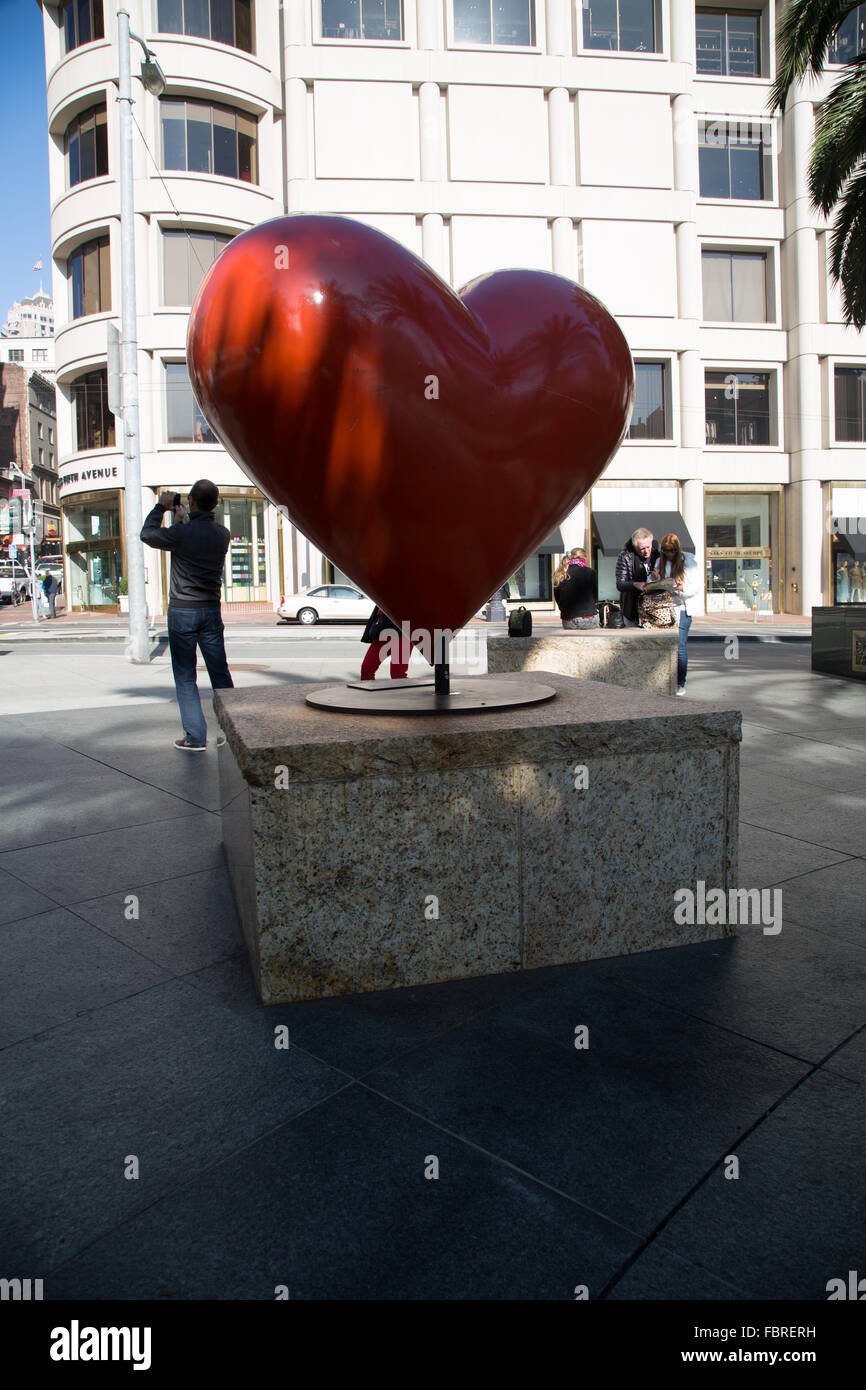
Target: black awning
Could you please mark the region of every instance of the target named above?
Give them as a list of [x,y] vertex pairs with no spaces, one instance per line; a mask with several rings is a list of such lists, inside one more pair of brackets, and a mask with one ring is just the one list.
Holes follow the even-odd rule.
[[560,529],[558,527],[537,549],[535,553],[542,554],[564,554],[566,549],[563,540]]
[[844,549],[843,542],[854,557],[859,560],[866,560],[866,518],[863,523],[863,529],[849,530],[839,527],[835,518],[833,524],[833,539],[836,550]]
[[652,531],[657,544],[665,534],[677,534],[684,551],[695,553],[694,541],[679,512],[656,511],[636,512],[612,511],[594,511],[592,515],[592,524],[602,553],[606,556],[617,556],[635,531],[644,528]]

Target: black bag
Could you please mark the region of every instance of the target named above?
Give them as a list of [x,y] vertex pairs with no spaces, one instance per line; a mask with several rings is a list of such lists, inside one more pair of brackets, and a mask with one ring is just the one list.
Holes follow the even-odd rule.
[[620,604],[608,601],[598,602],[599,623],[602,628],[615,629],[623,628],[624,624]]
[[377,641],[387,620],[386,615],[377,607],[373,611],[365,626],[364,630],[361,636],[361,641],[368,644]]
[[527,637],[532,635],[532,614],[522,606],[510,613],[508,620],[508,636],[513,637]]

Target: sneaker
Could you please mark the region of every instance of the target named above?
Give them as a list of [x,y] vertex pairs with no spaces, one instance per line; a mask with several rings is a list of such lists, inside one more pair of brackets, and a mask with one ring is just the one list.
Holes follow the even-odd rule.
[[676,693],[677,696],[684,696],[686,692],[685,691],[685,686],[681,686],[677,688]]
[[206,747],[206,743],[200,743],[193,740],[188,735],[183,738],[175,739],[174,746],[185,751],[205,751]]
[[217,748],[224,746],[226,742],[226,738],[224,734],[220,733],[216,738],[215,743]]

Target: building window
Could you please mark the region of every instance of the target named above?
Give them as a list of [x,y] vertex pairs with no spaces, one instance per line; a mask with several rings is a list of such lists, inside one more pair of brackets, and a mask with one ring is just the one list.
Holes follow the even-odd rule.
[[[402,0],[321,0],[321,30],[323,38],[381,40],[403,40]],[[486,6],[487,0],[482,0],[482,6]],[[455,5],[461,1],[455,0]]]
[[163,304],[168,305],[191,306],[204,275],[218,255],[233,238],[229,235],[215,234],[206,232],[167,230],[163,232]]
[[54,432],[53,427],[49,427],[48,437],[49,439],[49,444],[53,444],[54,440]]
[[72,384],[72,396],[75,406],[78,452],[115,446],[115,419],[108,406],[107,368],[99,368],[76,379]]
[[68,163],[69,187],[74,186],[81,182],[108,174],[107,117],[105,103],[83,111],[68,126],[66,140]]
[[24,349],[9,349],[9,362],[24,362]]
[[535,12],[534,0],[453,0],[454,42],[487,45],[536,46]]
[[705,376],[705,398],[706,442],[709,445],[743,447],[771,444],[770,389],[770,373],[737,370],[730,371],[706,371]]
[[69,258],[69,275],[72,291],[72,319],[111,310],[110,260],[109,239],[107,235],[82,244]]
[[66,0],[62,7],[62,16],[65,40],[65,52],[68,53],[77,47],[104,38],[103,0]]
[[196,173],[215,174],[257,184],[256,118],[228,107],[195,101],[162,100],[161,105],[162,149],[162,168]]
[[44,429],[43,424],[40,420],[37,427],[38,438],[42,439],[44,435]]
[[835,371],[835,438],[837,442],[851,442],[862,443],[866,442],[866,368],[836,366]]
[[167,442],[172,443],[194,442],[211,444],[218,442],[195,400],[185,362],[165,363]]
[[34,362],[47,362],[48,352],[44,349],[35,349],[32,354]]
[[851,61],[866,50],[866,4],[858,6],[847,15],[837,30],[828,48],[827,61],[831,64],[843,64]]
[[764,200],[771,198],[771,145],[768,128],[760,123],[747,120],[731,122],[702,120],[699,124],[699,168],[701,197],[719,199]]
[[585,48],[634,52],[656,52],[658,28],[654,0],[583,0],[583,43]]
[[712,251],[702,251],[703,320],[714,322],[767,322],[767,255],[763,253]]
[[40,468],[44,467],[44,449],[39,447],[38,452],[38,460]]
[[665,363],[635,362],[635,395],[633,411],[628,433],[629,439],[670,439],[667,399],[667,368]]
[[158,0],[157,15],[158,31],[208,39],[240,49],[248,53],[253,53],[253,31],[252,0]]
[[756,77],[761,76],[760,33],[760,14],[754,11],[728,10],[719,11],[698,9],[696,13],[696,72],[715,76]]

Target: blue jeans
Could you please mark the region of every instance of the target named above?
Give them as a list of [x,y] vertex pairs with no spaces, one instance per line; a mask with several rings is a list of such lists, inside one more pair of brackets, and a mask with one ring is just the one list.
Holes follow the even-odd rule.
[[687,642],[689,630],[692,622],[692,616],[686,613],[684,609],[680,609],[680,614],[678,638],[677,665],[677,682],[678,688],[685,687],[688,661],[687,650]]
[[233,688],[233,682],[228,669],[223,636],[224,628],[219,607],[175,608],[169,605],[168,614],[168,631],[171,660],[182,724],[186,734],[197,743],[206,743],[207,729],[199,695],[196,676],[197,648],[201,650],[206,665],[212,688]]

